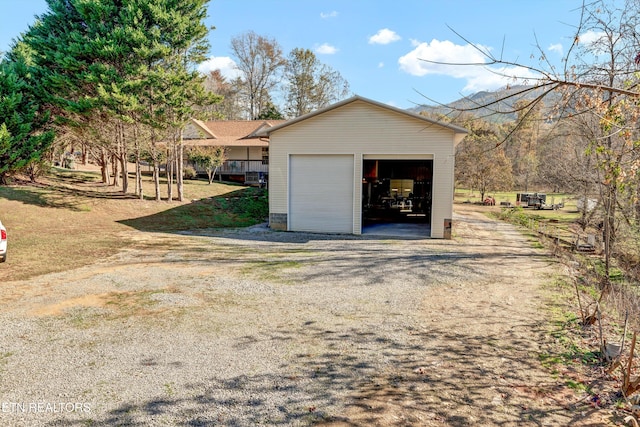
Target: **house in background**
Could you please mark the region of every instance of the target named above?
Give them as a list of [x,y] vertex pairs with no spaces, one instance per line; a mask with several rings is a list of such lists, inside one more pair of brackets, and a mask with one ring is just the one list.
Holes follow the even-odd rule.
[[183,132],[184,143],[186,147],[207,146],[221,146],[227,148],[227,159],[218,171],[224,180],[235,181],[250,185],[254,185],[267,178],[269,170],[269,146],[268,139],[264,132],[271,127],[284,123],[285,120],[230,121],[203,121],[192,119]]
[[453,208],[455,147],[468,134],[465,129],[437,121],[361,97],[356,96],[312,113],[261,130],[269,139],[269,226],[275,230],[361,234],[364,227],[381,223],[408,223],[417,225],[416,230],[425,237],[450,238]]

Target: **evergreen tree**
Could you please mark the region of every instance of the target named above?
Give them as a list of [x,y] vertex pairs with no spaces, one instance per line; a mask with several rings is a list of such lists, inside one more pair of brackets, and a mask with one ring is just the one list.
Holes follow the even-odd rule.
[[272,102],[268,102],[263,110],[260,114],[255,120],[281,120],[285,118],[278,109]]
[[91,115],[103,111],[118,121],[109,152],[120,162],[123,182],[123,192],[127,192],[127,161],[133,146],[138,147],[136,140],[132,145],[128,135],[140,135],[130,127],[143,124],[155,130],[150,133],[153,144],[177,134],[194,112],[194,104],[216,100],[204,95],[201,78],[192,65],[204,60],[208,45],[206,38],[209,29],[204,24],[207,0],[47,0],[50,8],[26,34],[25,40],[35,52],[36,69],[49,95],[49,102],[60,109],[63,116],[68,120],[75,114]]
[[49,115],[41,109],[41,105],[33,90],[34,86],[26,64],[26,59],[17,50],[13,56],[13,60],[5,60],[0,63],[0,184],[6,184],[7,175],[15,172],[40,159],[53,142],[54,132],[48,129]]

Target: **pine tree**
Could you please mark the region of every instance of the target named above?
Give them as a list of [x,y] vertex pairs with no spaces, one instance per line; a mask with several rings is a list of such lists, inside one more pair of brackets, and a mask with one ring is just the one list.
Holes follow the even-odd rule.
[[6,184],[8,175],[15,172],[40,159],[49,148],[54,138],[54,132],[48,129],[49,115],[43,111],[35,94],[24,56],[16,51],[11,59],[5,60],[0,63],[0,184]]
[[[215,101],[203,95],[202,78],[195,70],[194,64],[204,60],[208,45],[206,38],[209,29],[204,24],[207,0],[47,0],[50,8],[29,31],[24,38],[35,52],[36,69],[49,93],[48,101],[59,110],[61,115],[70,120],[74,114],[92,115],[99,112],[108,114],[118,122],[109,152],[118,159],[122,174],[123,192],[127,192],[127,161],[132,150],[138,152],[138,141],[131,142],[129,136],[143,134],[134,131],[137,126],[144,125],[150,128],[152,151],[158,151],[157,143],[177,135],[194,111],[194,104]],[[181,150],[178,142],[177,154],[179,159]],[[157,199],[160,194],[156,186]]]

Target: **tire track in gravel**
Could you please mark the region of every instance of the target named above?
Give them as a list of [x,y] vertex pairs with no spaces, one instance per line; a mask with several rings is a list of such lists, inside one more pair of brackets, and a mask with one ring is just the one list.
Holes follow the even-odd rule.
[[426,288],[421,311],[422,328],[414,332],[420,339],[422,354],[411,364],[399,363],[377,376],[354,393],[343,418],[322,424],[327,426],[406,425],[436,426],[453,425],[510,426],[596,426],[609,425],[604,416],[585,404],[580,406],[580,396],[540,365],[538,356],[549,343],[544,308],[545,292],[540,288],[562,274],[563,268],[543,252],[532,247],[525,237],[512,226],[494,221],[477,212],[467,212],[464,216],[456,215],[456,255],[460,263],[480,274],[472,280]]

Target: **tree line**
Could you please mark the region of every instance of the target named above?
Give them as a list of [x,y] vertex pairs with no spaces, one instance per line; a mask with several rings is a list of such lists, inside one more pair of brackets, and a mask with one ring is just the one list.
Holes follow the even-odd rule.
[[[516,119],[504,122],[479,117],[466,112],[455,117],[454,121],[468,130],[469,134],[457,148],[456,157],[456,181],[459,187],[479,191],[483,200],[485,195],[491,192],[517,190],[521,192],[546,192],[579,194],[589,198],[594,196],[596,179],[586,177],[584,173],[593,174],[593,169],[588,166],[589,156],[585,156],[585,150],[580,145],[583,140],[569,125],[567,120],[549,121],[544,119],[548,110],[542,104],[526,107],[527,100],[515,101]],[[439,119],[447,121],[452,120],[446,116]],[[586,181],[592,184],[585,186]]]
[[[9,175],[25,172],[33,179],[52,162],[73,163],[77,152],[82,153],[80,162],[92,161],[101,167],[102,181],[121,188],[123,193],[134,193],[143,199],[142,164],[152,167],[155,198],[160,201],[160,171],[166,170],[169,200],[184,198],[184,165],[187,158],[206,166],[209,175],[225,156],[220,147],[190,153],[185,147],[183,132],[190,119],[271,119],[297,116],[332,103],[348,95],[348,83],[335,71],[320,62],[309,49],[296,48],[286,58],[276,40],[249,32],[234,38],[230,44],[237,60],[239,77],[229,82],[218,70],[203,76],[195,68],[207,58],[209,29],[204,23],[208,0],[47,0],[48,8],[13,44],[0,61],[0,184],[6,184]],[[282,88],[282,106],[276,106],[275,92]],[[129,164],[135,164],[134,182],[130,183]]]
[[[316,55],[310,49],[294,48],[286,57],[277,40],[250,31],[233,38],[231,42],[231,49],[236,59],[239,77],[230,80],[224,77],[218,69],[207,74],[205,85],[210,91],[223,95],[223,101],[211,107],[213,112],[222,117],[232,120],[254,120],[294,118],[311,112],[347,97],[350,92],[348,82],[333,68],[319,61]],[[275,98],[281,98],[279,103]]]

